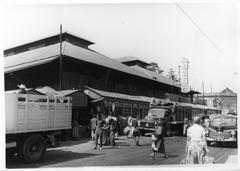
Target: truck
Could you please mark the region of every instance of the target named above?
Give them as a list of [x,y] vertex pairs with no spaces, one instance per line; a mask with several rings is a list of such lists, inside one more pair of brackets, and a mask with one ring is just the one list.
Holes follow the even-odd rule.
[[44,157],[49,141],[53,140],[56,137],[54,136],[63,134],[64,130],[68,130],[72,128],[72,101],[70,97],[63,97],[28,94],[9,93],[5,92],[5,123],[6,132],[5,130],[6,138],[6,154],[8,155],[15,154],[26,162],[35,162],[40,160]]
[[158,121],[160,120],[164,121],[166,128],[166,132],[167,136],[176,135],[183,135],[183,129],[184,119],[185,117],[190,120],[192,116],[191,109],[192,109],[190,104],[176,103],[156,103],[150,107],[148,111],[148,114],[144,119],[140,120],[140,124],[139,129],[142,136],[146,133],[151,133],[155,131],[156,130]]
[[143,135],[148,132],[154,132],[156,129],[158,120],[164,120],[166,124],[167,128],[167,135],[178,135],[180,136],[185,134],[187,130],[184,130],[184,125],[187,121],[191,121],[194,116],[203,117],[207,115],[211,116],[212,115],[219,113],[220,110],[216,108],[203,105],[199,105],[190,103],[174,102],[170,102],[166,103],[156,103],[149,108],[148,114],[145,118],[140,121],[140,132]]
[[148,111],[147,117],[146,115],[144,118],[145,119],[140,120],[139,126],[138,128],[140,132],[141,135],[145,135],[145,133],[151,133],[155,132],[156,128],[158,127],[158,123],[159,121],[163,121],[166,127],[166,133],[169,134],[170,134],[170,126],[169,128],[170,120],[170,115],[172,112],[170,108],[169,107],[159,106],[154,106],[156,107],[151,107]]

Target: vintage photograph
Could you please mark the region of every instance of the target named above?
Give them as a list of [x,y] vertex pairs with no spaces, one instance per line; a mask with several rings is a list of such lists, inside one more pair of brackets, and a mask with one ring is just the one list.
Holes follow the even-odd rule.
[[240,61],[237,57],[237,37],[239,30],[237,23],[238,17],[238,6],[236,1],[224,2],[200,2],[122,3],[42,4],[4,4],[3,31],[4,79],[5,125],[5,161],[6,169],[23,169],[70,168],[114,166],[155,166],[160,168],[166,166],[177,166],[181,168],[188,166],[199,166],[222,167],[238,165],[238,127],[237,96]]

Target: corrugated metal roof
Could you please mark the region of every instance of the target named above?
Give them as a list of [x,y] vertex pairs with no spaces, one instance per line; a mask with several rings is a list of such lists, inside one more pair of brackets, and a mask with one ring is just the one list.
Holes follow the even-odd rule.
[[108,97],[122,99],[137,101],[150,102],[151,98],[150,97],[142,96],[135,96],[129,95],[118,93],[110,92],[96,89],[85,86],[84,88],[88,89],[104,97]]
[[[159,77],[157,80],[145,73],[129,67],[115,60],[105,56],[93,51],[79,47],[65,41],[64,43],[63,41],[63,55],[64,55],[77,59],[91,63],[107,67],[116,70],[127,73],[133,75],[145,78],[151,80],[179,87],[179,86],[173,83],[172,83],[165,78]],[[49,62],[59,57],[59,43],[56,44],[36,49],[10,56],[4,58],[4,72],[7,73],[38,65]]]
[[[27,88],[26,90],[25,88],[26,94],[33,94],[44,95],[44,94],[32,88]],[[15,90],[4,91],[7,93],[10,93],[15,94],[19,92],[19,89]]]
[[145,74],[159,82],[164,82],[162,83],[173,85],[179,87],[179,83],[177,83],[177,82],[166,77],[156,73],[152,71],[150,71],[141,67],[140,67],[136,65],[130,67]]
[[63,96],[67,96],[80,91],[83,92],[80,90],[60,90],[62,91],[57,91],[58,95]]
[[52,45],[28,51],[14,55],[10,56],[4,58],[4,72],[7,73],[12,72],[39,65],[50,62],[55,59],[59,57],[59,44],[56,44]]
[[160,78],[157,80],[146,74],[135,69],[133,69],[125,65],[120,63],[115,60],[100,54],[86,49],[75,46],[69,43],[66,43],[65,46],[63,54],[64,54],[71,57],[86,61],[92,63],[96,64],[110,68],[123,72],[137,76],[145,78],[159,82],[167,84],[172,85],[179,87],[179,85],[173,84],[168,81],[167,82],[165,78]]
[[48,86],[46,86],[42,87],[36,88],[37,91],[44,94],[48,96],[51,96],[58,95],[58,92],[54,89]]
[[48,86],[43,86],[45,87],[39,87],[35,89],[37,91],[48,96],[67,96],[77,92],[79,91],[83,92],[79,89],[77,90],[64,90],[58,91]]

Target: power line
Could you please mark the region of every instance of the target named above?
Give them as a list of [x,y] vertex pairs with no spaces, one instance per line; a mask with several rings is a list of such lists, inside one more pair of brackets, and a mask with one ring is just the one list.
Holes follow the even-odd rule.
[[210,39],[210,38],[200,27],[186,12],[178,3],[175,3],[175,4],[183,13],[193,24],[204,36],[220,53],[224,56],[225,56],[222,50],[217,46],[215,42]]

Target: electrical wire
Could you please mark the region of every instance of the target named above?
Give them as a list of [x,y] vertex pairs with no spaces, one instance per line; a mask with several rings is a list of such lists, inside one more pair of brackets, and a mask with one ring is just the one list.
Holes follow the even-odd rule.
[[217,50],[217,51],[223,55],[224,56],[225,56],[222,50],[218,47],[214,41],[210,39],[210,38],[201,28],[187,13],[186,12],[178,3],[175,3],[175,4],[181,11],[192,23],[203,35]]

